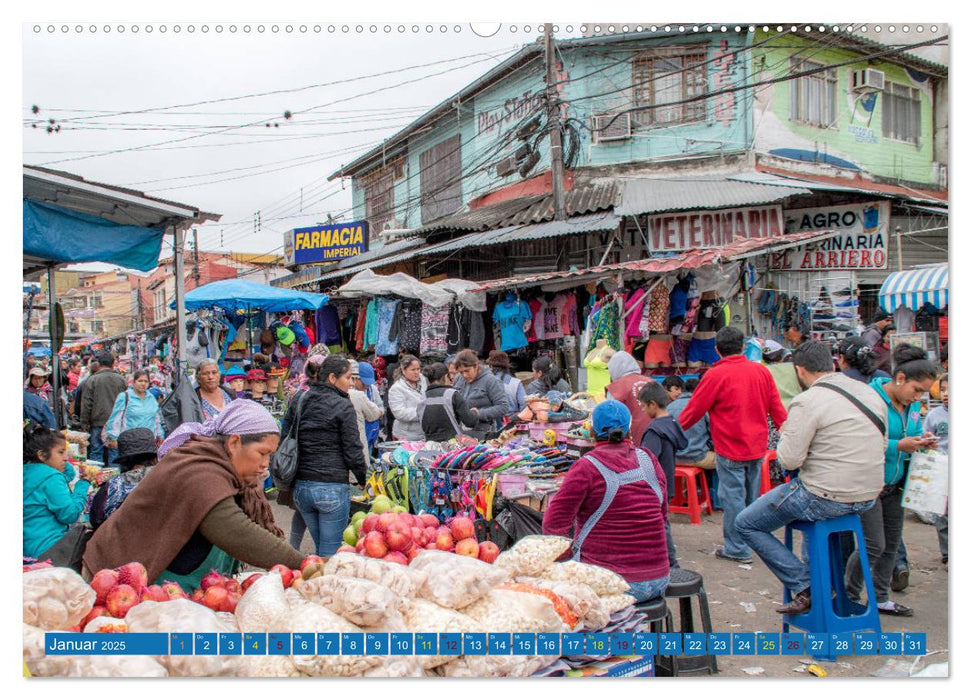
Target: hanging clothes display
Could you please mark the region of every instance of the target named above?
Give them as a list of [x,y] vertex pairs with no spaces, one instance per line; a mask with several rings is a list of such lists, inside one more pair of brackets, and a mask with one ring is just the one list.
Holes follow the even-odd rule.
[[325,304],[316,311],[315,318],[315,323],[318,333],[317,341],[328,346],[341,343],[341,335],[339,325],[339,318],[337,310],[332,304]]
[[698,311],[698,318],[696,332],[716,332],[725,326],[724,301],[720,298],[715,297],[713,298],[702,298]]
[[434,307],[423,303],[421,310],[421,343],[420,352],[422,356],[435,355],[444,358],[448,352],[447,336],[449,321],[451,313],[451,305]]
[[639,288],[627,296],[625,303],[625,313],[629,313],[626,320],[626,331],[625,335],[628,342],[636,338],[643,337],[641,330],[641,323],[647,308],[648,302],[642,300],[646,293],[645,289]]
[[590,316],[588,323],[590,330],[589,344],[587,351],[594,349],[597,339],[606,339],[609,345],[616,350],[622,349],[619,331],[619,313],[614,295],[610,295],[595,304]]
[[694,278],[693,274],[689,273],[674,285],[669,296],[670,312],[670,321],[672,325],[683,324],[687,311],[689,292]]
[[[544,317],[545,309],[545,301],[540,298],[534,298],[528,302],[533,318],[540,319]],[[545,329],[542,323],[532,323],[527,333],[527,340],[531,343],[544,338]]]
[[384,299],[379,299],[377,307],[377,339],[375,343],[375,353],[381,356],[393,356],[398,354],[399,348],[397,336],[391,336],[391,329],[400,300]]
[[397,338],[399,350],[415,353],[419,352],[421,341],[421,324],[422,302],[408,299],[403,301],[398,306],[389,332],[391,338]]
[[689,335],[695,332],[697,324],[697,316],[700,303],[700,292],[698,288],[697,281],[694,276],[689,274],[690,281],[687,296],[687,300],[685,316],[680,328],[672,330],[672,333],[676,335]]
[[657,283],[653,290],[651,291],[648,303],[649,307],[648,312],[648,327],[649,333],[667,333],[669,329],[670,293],[662,281]]
[[364,337],[364,348],[368,349],[376,346],[378,338],[378,320],[379,316],[378,311],[379,306],[377,300],[373,299],[367,303],[366,310],[366,317]]
[[505,300],[496,305],[493,315],[493,320],[500,334],[500,350],[507,352],[528,346],[528,341],[524,329],[525,324],[531,321],[533,317],[529,306],[526,302],[517,300],[516,296],[512,294],[507,294]]

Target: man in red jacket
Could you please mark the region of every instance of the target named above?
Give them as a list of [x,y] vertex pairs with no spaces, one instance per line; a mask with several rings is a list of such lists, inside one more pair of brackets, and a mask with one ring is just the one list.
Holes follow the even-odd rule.
[[723,508],[723,524],[724,546],[716,551],[716,557],[744,563],[752,563],[752,551],[738,533],[734,525],[737,515],[759,497],[762,461],[767,450],[768,434],[767,414],[780,429],[787,416],[771,373],[761,364],[743,357],[744,335],[737,329],[731,326],[720,329],[716,336],[716,349],[721,359],[706,373],[678,419],[683,429],[688,430],[708,413],[716,460],[716,472],[719,480],[718,497]]

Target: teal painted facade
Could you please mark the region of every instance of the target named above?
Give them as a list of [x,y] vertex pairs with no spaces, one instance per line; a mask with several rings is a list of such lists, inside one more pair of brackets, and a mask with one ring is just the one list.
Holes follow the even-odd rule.
[[[558,41],[558,55],[563,62],[557,74],[564,106],[562,118],[579,129],[579,149],[573,169],[608,169],[615,166],[661,163],[748,152],[843,165],[873,175],[936,186],[938,177],[934,161],[933,81],[899,66],[879,61],[868,65],[861,54],[786,34],[740,33],[728,31],[600,42],[589,39]],[[453,97],[452,108],[408,140],[403,166],[394,183],[395,220],[406,229],[431,223],[422,219],[421,152],[460,134],[462,206],[491,191],[524,181],[518,172],[500,178],[494,165],[523,145],[514,132],[538,113],[547,124],[544,104],[545,68],[541,52],[496,82],[459,102]],[[825,128],[790,119],[790,83],[751,87],[756,82],[789,76],[792,56],[826,64],[860,61],[836,69],[836,121]],[[919,89],[921,134],[916,144],[885,138],[881,127],[885,96],[864,97],[851,89],[854,70],[867,67],[880,69],[890,83]],[[636,84],[658,86],[661,97],[652,97],[658,109],[683,110],[667,124],[637,123],[646,112],[633,112]],[[628,113],[631,119],[631,137],[604,142],[593,134],[595,115]],[[671,83],[688,74],[678,62],[685,55],[694,56],[694,88],[710,95],[706,100],[674,104],[669,95],[687,87]],[[549,137],[537,140],[540,161],[530,170],[529,177],[550,169]],[[365,218],[364,194],[359,176],[353,179],[354,218]],[[646,81],[634,64],[646,57],[658,62]]]
[[[756,48],[752,51],[756,82],[786,77],[792,72],[792,58],[828,65],[846,64],[835,68],[836,120],[829,126],[818,126],[792,117],[792,90],[789,81],[759,87],[754,116],[757,127],[754,148],[759,153],[772,153],[782,149],[805,152],[807,159],[816,153],[842,160],[874,176],[938,186],[938,178],[934,162],[934,108],[933,81],[919,73],[879,59],[868,61],[858,52],[834,48],[821,48],[819,43],[796,37],[786,37],[785,43],[777,47],[775,41]],[[916,89],[920,99],[920,134],[915,143],[895,139],[884,134],[883,120],[891,84]],[[885,90],[853,90],[853,73],[867,68],[884,72]],[[756,45],[770,37],[760,32],[755,37]]]

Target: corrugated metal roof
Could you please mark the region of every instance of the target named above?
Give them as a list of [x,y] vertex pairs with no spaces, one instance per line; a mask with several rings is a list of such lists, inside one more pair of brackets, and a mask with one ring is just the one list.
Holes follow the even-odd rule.
[[296,285],[301,287],[330,279],[354,274],[366,268],[390,265],[420,256],[429,256],[487,245],[496,245],[518,241],[535,240],[587,232],[616,229],[622,218],[612,213],[606,212],[559,221],[551,221],[534,224],[525,224],[469,234],[461,237],[420,248],[415,247],[387,257],[369,261],[363,264],[360,259],[355,258],[355,264],[342,269],[339,266],[314,279]]
[[934,191],[872,181],[857,177],[852,180],[823,175],[801,174],[790,173],[772,166],[760,164],[757,173],[732,177],[737,178],[744,178],[748,181],[755,181],[774,184],[780,186],[798,186],[820,191],[834,191],[860,193],[888,197],[898,197],[916,202],[927,203],[946,206],[948,202],[948,194],[946,190]]
[[710,177],[690,178],[624,178],[621,202],[615,209],[616,213],[626,215],[671,211],[685,211],[739,207],[777,202],[794,195],[812,193],[807,189],[790,185],[785,186],[742,182],[724,177]]
[[576,278],[578,282],[588,278],[602,278],[618,272],[631,272],[664,274],[686,269],[694,269],[719,262],[736,260],[810,243],[837,235],[838,231],[812,231],[772,238],[743,239],[719,248],[686,251],[677,255],[655,257],[576,270],[551,272],[525,277],[511,277],[483,282],[473,291],[477,292],[519,287],[531,287],[547,281],[570,278]]
[[[518,198],[442,218],[417,229],[415,233],[427,233],[439,231],[480,231],[540,222],[554,219],[554,202],[552,193],[538,196]],[[612,180],[574,186],[565,196],[565,209],[568,216],[577,216],[609,209],[616,205],[618,197],[618,184]]]

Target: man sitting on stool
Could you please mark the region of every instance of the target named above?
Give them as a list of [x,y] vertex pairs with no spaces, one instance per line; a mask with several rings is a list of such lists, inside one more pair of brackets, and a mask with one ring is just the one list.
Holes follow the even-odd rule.
[[743,510],[736,519],[735,526],[740,536],[757,554],[794,596],[791,602],[777,609],[779,613],[796,615],[808,611],[811,607],[809,566],[770,533],[794,521],[818,521],[866,511],[872,507],[883,486],[883,465],[886,442],[887,407],[874,389],[833,370],[832,354],[826,344],[810,341],[800,345],[792,355],[800,385],[806,390],[792,400],[777,450],[778,457],[784,469],[800,473],[788,483],[781,484]]

